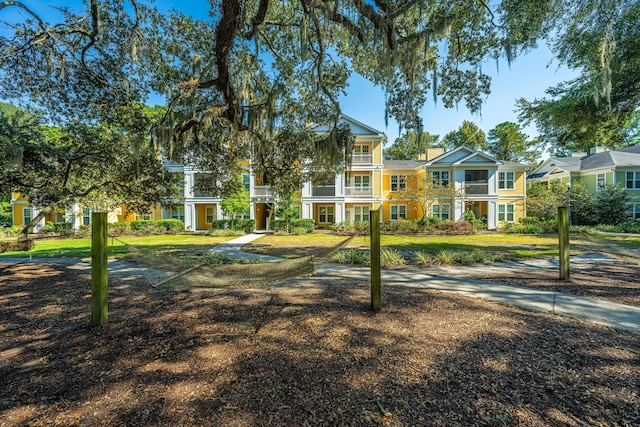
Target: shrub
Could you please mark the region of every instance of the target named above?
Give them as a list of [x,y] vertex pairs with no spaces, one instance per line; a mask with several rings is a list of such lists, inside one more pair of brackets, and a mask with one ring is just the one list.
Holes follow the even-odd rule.
[[448,250],[439,250],[435,255],[433,260],[435,264],[451,264],[455,262],[456,260],[456,253],[452,251]]
[[67,222],[46,222],[43,228],[44,232],[51,233],[55,233],[61,235],[68,235],[72,234],[73,230],[73,223]]
[[419,232],[422,228],[416,220],[406,219],[399,219],[396,225],[398,233],[403,234],[414,234]]
[[333,262],[350,264],[359,265],[368,265],[370,261],[369,253],[363,251],[359,249],[351,248],[352,249],[342,250],[337,252],[332,258]]
[[240,230],[222,229],[212,229],[214,228],[210,229],[208,234],[211,236],[224,237],[230,237],[241,236],[245,234],[244,232]]
[[471,223],[464,221],[454,222],[456,221],[443,221],[435,224],[434,228],[434,232],[449,235],[461,235],[474,234],[478,231]]
[[134,220],[129,223],[130,230],[134,233],[140,235],[148,235],[155,234],[156,230],[156,221],[150,220]]
[[432,255],[428,252],[421,250],[417,250],[419,251],[414,252],[414,262],[418,265],[427,266],[431,266],[429,265],[433,264]]
[[505,223],[503,228],[506,233],[521,234],[542,234],[544,230],[541,225],[535,224],[523,224],[509,223]]
[[219,229],[223,230],[226,229],[241,230],[247,233],[253,231],[255,224],[255,220],[245,219],[236,219],[234,220],[217,220],[212,223],[212,229]]
[[[291,233],[293,229],[299,229],[295,234],[304,234],[313,232],[315,228],[315,220],[310,218],[294,218],[289,221],[289,229]],[[278,219],[279,220],[273,220],[270,222],[270,226],[273,231],[286,231],[286,221]]]
[[3,232],[5,236],[12,237],[16,236],[25,228],[22,226],[12,226],[3,229]]
[[113,236],[120,236],[126,234],[130,232],[130,228],[129,223],[124,221],[119,221],[121,222],[109,223],[108,226],[108,233]]
[[290,230],[290,234],[299,235],[308,234],[309,232],[307,228],[303,227],[295,227]]
[[386,268],[396,266],[405,265],[406,261],[400,252],[394,249],[383,248],[380,253],[380,261],[381,267]]
[[[75,237],[80,238],[86,238],[91,236],[91,225],[81,225],[78,229],[75,234]],[[113,235],[112,232],[111,235]]]
[[165,219],[157,221],[157,228],[159,228],[161,232],[175,234],[182,232],[185,228],[183,221],[178,219]]

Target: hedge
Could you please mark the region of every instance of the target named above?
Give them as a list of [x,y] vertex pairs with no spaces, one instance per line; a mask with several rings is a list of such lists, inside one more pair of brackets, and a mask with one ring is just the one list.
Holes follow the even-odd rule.
[[[296,230],[296,234],[309,233],[313,232],[315,228],[315,220],[310,218],[296,218],[289,220],[289,231]],[[271,220],[270,225],[271,229],[276,232],[281,231],[286,231],[286,220]]]
[[212,229],[219,229],[223,230],[226,229],[241,230],[248,233],[254,230],[255,224],[255,220],[246,219],[224,220],[217,220],[212,223]]

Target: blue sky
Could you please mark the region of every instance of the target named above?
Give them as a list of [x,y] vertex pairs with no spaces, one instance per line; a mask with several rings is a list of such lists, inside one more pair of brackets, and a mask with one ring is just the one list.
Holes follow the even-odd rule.
[[[576,73],[558,66],[547,47],[543,45],[529,54],[518,58],[509,65],[506,60],[500,60],[498,72],[494,59],[483,65],[483,71],[492,77],[491,93],[484,101],[481,114],[472,114],[461,104],[458,109],[446,109],[440,100],[435,106],[433,100],[429,100],[422,110],[424,130],[442,137],[447,133],[458,128],[464,120],[471,120],[486,132],[502,122],[507,121],[517,122],[517,117],[514,111],[515,100],[522,97],[530,100],[544,96],[544,89],[575,77]],[[347,95],[340,98],[342,112],[387,134],[391,143],[398,135],[398,127],[396,122],[390,119],[389,126],[385,126],[384,99],[382,88],[374,86],[359,76],[355,75],[350,78]],[[207,17],[209,9],[208,1],[204,0],[181,1],[175,0],[157,0],[155,4],[161,10],[167,11],[171,8],[175,8],[186,14],[202,17]],[[26,5],[53,22],[56,18],[51,6],[68,5],[73,8],[82,8],[81,0],[54,1],[25,0]],[[0,12],[0,21],[11,20],[11,8]],[[532,138],[536,136],[535,127],[529,126],[524,131]],[[5,32],[8,28],[0,23],[0,31]]]

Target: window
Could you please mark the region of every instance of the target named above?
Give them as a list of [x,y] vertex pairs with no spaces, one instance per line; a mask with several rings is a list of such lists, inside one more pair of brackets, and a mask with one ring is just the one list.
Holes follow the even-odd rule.
[[57,210],[55,214],[55,222],[65,222],[65,213],[67,213],[63,210]]
[[404,189],[406,186],[407,176],[405,175],[391,175],[390,178],[390,191],[398,191]]
[[406,219],[407,217],[407,209],[406,205],[391,205],[390,208],[390,219],[394,221],[396,221],[399,219]]
[[216,210],[215,206],[206,206],[205,209],[205,223],[208,224],[212,224],[216,219]]
[[637,172],[626,172],[626,188],[629,189],[640,189],[640,171],[635,171]]
[[333,223],[334,221],[334,206],[330,205],[323,205],[318,207],[318,222],[324,224]]
[[250,207],[247,207],[243,213],[239,213],[235,215],[235,219],[246,219],[246,220],[250,219]]
[[435,204],[433,205],[432,206],[432,216],[438,217],[443,220],[449,220],[450,218],[450,205],[448,204]]
[[631,215],[632,219],[640,219],[640,203],[634,203],[636,204],[631,204]]
[[365,222],[369,221],[369,215],[370,207],[367,205],[354,205],[354,221],[359,222]]
[[23,225],[27,225],[31,222],[32,218],[32,209],[28,207],[24,207],[26,208],[23,208]]
[[436,170],[431,172],[432,179],[432,183],[435,185],[442,186],[448,186],[450,183],[450,178],[449,171],[447,170]]
[[513,172],[499,172],[498,175],[498,188],[501,189],[507,189],[511,190],[514,189],[515,173]]
[[91,212],[89,208],[87,207],[83,207],[82,210],[82,225],[90,225],[91,223]]
[[347,187],[352,187],[357,190],[368,190],[370,186],[370,175],[353,175],[347,183]]
[[249,192],[250,190],[250,178],[249,174],[242,174],[242,176],[244,187],[246,192]]
[[354,154],[369,154],[370,152],[370,146],[368,145],[355,145],[354,148]]
[[606,174],[604,173],[598,173],[597,176],[596,187],[596,191],[600,191],[604,189],[606,185]]
[[169,210],[169,214],[170,218],[174,219],[178,219],[184,221],[185,217],[184,216],[184,208],[183,206],[180,206],[172,208]]
[[515,222],[515,204],[498,204],[498,221],[505,222]]

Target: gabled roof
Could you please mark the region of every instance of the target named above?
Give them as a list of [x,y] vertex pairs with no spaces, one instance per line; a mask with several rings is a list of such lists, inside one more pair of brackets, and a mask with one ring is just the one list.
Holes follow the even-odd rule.
[[615,151],[627,152],[640,154],[640,144],[637,144],[632,146],[626,147]]
[[[576,172],[580,171],[581,163],[581,158],[575,157],[551,157],[544,162],[529,175],[530,178],[539,178],[544,176],[550,172],[555,169],[560,169],[567,172]],[[553,173],[559,173],[557,171]]]
[[582,159],[581,170],[588,170],[619,166],[640,166],[640,152],[637,153],[628,151],[624,152],[618,151],[609,151],[607,152],[599,153],[588,156]]
[[[385,134],[363,123],[358,121],[347,115],[341,114],[339,120],[349,125],[351,129],[352,134],[357,135],[383,136]],[[327,132],[330,130],[329,125],[323,124],[321,125],[314,125],[313,128],[318,132]]]
[[567,173],[594,170],[609,168],[620,167],[640,166],[640,145],[637,145],[613,151],[606,151],[582,157],[553,157],[548,159],[539,167],[530,174],[528,178],[533,179],[540,178],[549,175],[560,173]]
[[440,165],[462,165],[485,164],[489,163],[497,166],[505,164],[483,152],[477,151],[465,146],[460,146],[437,157],[425,163],[427,166]]
[[424,166],[425,162],[424,160],[420,161],[416,160],[383,160],[384,169],[393,170],[413,170],[420,167]]

